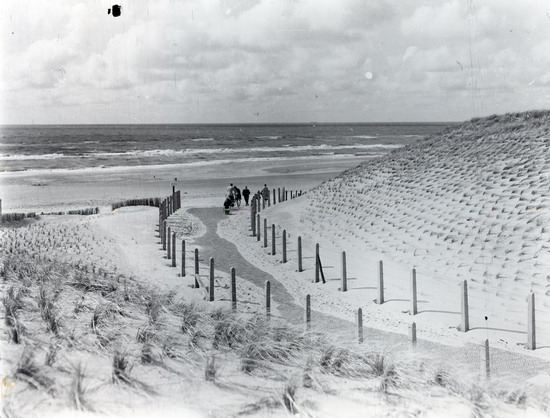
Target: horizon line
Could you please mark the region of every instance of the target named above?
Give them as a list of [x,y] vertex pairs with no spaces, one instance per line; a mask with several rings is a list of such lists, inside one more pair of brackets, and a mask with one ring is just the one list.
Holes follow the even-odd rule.
[[133,125],[137,126],[141,125],[145,126],[168,125],[206,126],[241,126],[245,125],[258,126],[307,126],[330,125],[400,125],[423,124],[445,125],[446,124],[458,124],[465,121],[419,121],[407,122],[401,121],[399,122],[287,122],[245,122],[207,123],[203,122],[197,123],[178,122],[154,123],[0,123],[0,127],[11,126],[129,126]]

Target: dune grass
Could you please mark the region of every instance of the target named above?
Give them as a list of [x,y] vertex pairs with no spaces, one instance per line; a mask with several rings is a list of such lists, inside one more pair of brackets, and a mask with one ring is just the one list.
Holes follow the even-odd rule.
[[[183,381],[210,391],[213,385],[229,394],[240,393],[233,412],[256,414],[269,411],[281,416],[298,413],[302,416],[316,416],[315,398],[329,396],[342,400],[350,395],[383,397],[389,408],[397,408],[390,397],[399,397],[405,405],[422,405],[425,399],[444,396],[468,406],[472,412],[479,415],[496,410],[503,404],[524,408],[529,406],[544,410],[544,399],[519,387],[509,388],[476,384],[474,380],[462,381],[449,373],[433,369],[418,361],[414,362],[371,351],[368,345],[335,341],[331,335],[314,331],[305,332],[302,326],[293,326],[274,318],[268,321],[262,313],[243,314],[230,309],[214,308],[206,302],[178,299],[174,292],[163,292],[152,289],[123,274],[111,274],[116,268],[108,264],[98,267],[93,258],[67,257],[63,250],[58,250],[60,235],[74,236],[62,228],[35,225],[2,235],[2,245],[13,248],[11,252],[0,255],[0,280],[6,329],[12,332],[3,341],[11,345],[10,376],[33,391],[32,398],[23,390],[13,400],[37,405],[48,405],[49,413],[66,406],[82,411],[100,411],[105,407],[102,400],[113,392],[126,394],[121,401],[131,408],[134,401],[143,397],[174,396],[173,390]],[[86,250],[85,244],[75,239],[74,248]],[[163,376],[156,384],[145,376]],[[256,389],[263,386],[271,387],[270,393]]]

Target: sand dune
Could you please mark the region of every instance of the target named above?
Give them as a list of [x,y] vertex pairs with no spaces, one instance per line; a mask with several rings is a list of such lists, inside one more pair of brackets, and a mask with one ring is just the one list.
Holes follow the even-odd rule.
[[[289,216],[294,217],[296,232],[315,240],[325,240],[330,261],[338,262],[337,248],[356,252],[356,268],[363,277],[375,274],[374,260],[365,260],[365,252],[379,253],[381,258],[392,262],[404,271],[416,268],[422,277],[427,310],[442,305],[457,307],[457,282],[468,279],[474,326],[499,328],[516,333],[527,332],[527,294],[534,292],[537,299],[537,333],[546,346],[550,341],[550,211],[550,112],[540,111],[476,119],[395,151],[376,160],[370,160],[337,176],[309,192],[306,196],[275,208],[265,215],[287,227]],[[409,274],[396,270],[390,272],[386,285],[399,297],[408,296]]]

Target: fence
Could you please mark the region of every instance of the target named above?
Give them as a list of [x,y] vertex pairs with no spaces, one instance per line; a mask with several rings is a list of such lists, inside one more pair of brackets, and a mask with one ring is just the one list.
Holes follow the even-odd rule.
[[[290,256],[288,249],[288,231],[272,223],[268,228],[268,222],[261,212],[267,207],[285,202],[288,198],[293,199],[302,195],[302,191],[293,191],[279,188],[271,191],[269,200],[258,194],[254,195],[251,202],[250,229],[252,235],[271,256],[280,258],[283,264],[295,262],[299,273],[306,275],[313,269],[312,283],[325,282],[320,244],[315,243],[316,253],[314,259],[315,267],[304,269],[303,240],[301,236],[296,237],[296,251],[291,251],[295,256]],[[176,234],[168,232],[166,219],[182,205],[178,194],[172,196],[159,203],[159,230],[163,247],[167,252],[167,259],[171,259],[171,267],[177,267]],[[208,264],[208,275],[201,276],[199,250],[195,248],[193,252],[194,262],[194,274],[190,275],[194,288],[201,293],[204,299],[211,302],[220,301],[215,291],[215,258],[210,256]],[[470,300],[468,293],[468,282],[463,280],[456,300],[460,299],[460,311],[461,323],[458,329],[462,332],[470,332],[469,319]],[[528,299],[528,311],[529,317],[526,347],[531,350],[536,349],[535,296],[532,292]],[[377,297],[374,302],[378,304],[386,304],[384,262],[380,259],[377,263],[377,273],[374,281]],[[410,269],[410,294],[408,315],[415,317],[418,313],[417,269]],[[349,256],[344,250],[339,253],[341,275],[339,291],[349,292],[348,271]],[[238,309],[239,298],[237,292],[237,272],[233,266],[229,270],[230,307],[234,310]],[[489,339],[482,341],[480,355],[481,369],[487,378],[491,375]],[[365,341],[363,308],[358,308],[355,312],[356,338],[357,344]],[[271,303],[274,290],[270,282],[266,280],[264,291],[264,308],[267,319],[271,317]],[[313,316],[311,295],[307,294],[304,303],[304,326],[306,330],[310,329]],[[186,241],[181,240],[181,270],[180,277],[186,277]],[[418,328],[415,321],[408,326],[410,344],[416,344]],[[268,247],[268,229],[271,229],[271,246]],[[277,235],[277,229],[282,232]]]
[[77,209],[68,211],[46,212],[40,212],[40,214],[35,212],[21,213],[6,213],[0,215],[0,222],[5,222],[20,221],[28,218],[39,219],[39,216],[46,216],[77,215],[81,215],[85,216],[99,214],[99,207],[94,208]]
[[[251,219],[256,218],[257,229],[251,221],[252,236],[257,235],[257,241],[260,241],[259,234],[259,227],[263,222],[264,228],[263,247],[267,248],[267,236],[269,229],[267,225],[271,224],[271,247],[267,254],[278,257],[280,249],[281,263],[290,262],[287,247],[287,230],[268,221],[267,217],[260,213],[260,200],[266,200],[258,195],[253,198],[251,210]],[[460,289],[456,296],[456,300],[460,300],[460,323],[457,328],[461,332],[467,333],[471,330],[470,321],[471,297],[468,292],[468,281],[463,279],[460,283]],[[527,298],[526,309],[527,323],[525,347],[529,350],[537,349],[536,336],[536,322],[535,293],[530,293]],[[382,305],[387,302],[383,260],[378,260],[374,284],[377,296],[373,303]],[[410,270],[409,308],[407,313],[411,316],[419,315],[418,306],[417,272],[414,268]],[[312,279],[313,283],[326,282],[323,272],[322,256],[320,254],[320,245],[315,243],[314,272]],[[348,276],[347,271],[348,259],[345,251],[340,251],[340,262],[341,274],[339,291],[348,292]],[[304,260],[303,253],[303,237],[298,236],[296,240],[296,258],[290,261],[296,262],[298,272],[304,272],[303,264]],[[283,188],[283,193],[276,193],[273,188],[273,202],[277,203],[277,196],[283,202],[289,192]],[[414,322],[410,329],[411,339],[416,340],[417,328]],[[301,194],[290,192],[291,199]],[[280,235],[275,234],[277,230],[282,231]]]
[[135,206],[146,206],[159,207],[161,203],[161,198],[156,197],[154,198],[148,198],[130,199],[113,203],[111,206],[111,210],[115,210],[122,207]]

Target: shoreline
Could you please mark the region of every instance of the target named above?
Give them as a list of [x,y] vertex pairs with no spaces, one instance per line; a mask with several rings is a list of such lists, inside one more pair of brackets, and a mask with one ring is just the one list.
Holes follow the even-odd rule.
[[261,189],[264,184],[272,185],[279,184],[289,188],[307,190],[338,174],[344,170],[358,165],[366,160],[365,156],[326,160],[286,159],[282,161],[259,161],[249,164],[223,164],[190,168],[183,165],[175,166],[161,166],[125,167],[124,169],[107,171],[82,169],[81,171],[49,172],[39,175],[24,173],[11,176],[0,175],[0,192],[3,212],[34,212],[93,207],[105,208],[115,201],[137,198],[160,197],[170,194],[173,185],[182,191],[182,197],[187,205],[201,207],[222,205],[225,192],[229,183],[237,184],[241,189],[246,185],[250,190]]

